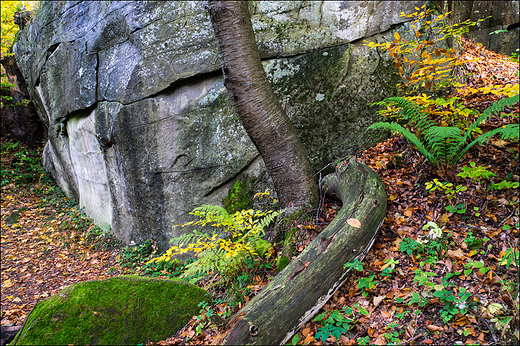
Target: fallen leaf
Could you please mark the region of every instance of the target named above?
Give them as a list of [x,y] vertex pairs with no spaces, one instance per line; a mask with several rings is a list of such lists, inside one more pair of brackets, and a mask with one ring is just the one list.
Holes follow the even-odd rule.
[[392,317],[392,314],[386,311],[381,311],[381,314],[383,318],[388,319]]
[[373,302],[375,308],[376,307],[383,301],[386,296],[387,295],[381,295],[383,296],[378,296],[373,298]]
[[357,228],[361,228],[361,224],[359,220],[357,219],[351,219],[353,218],[349,219],[348,218],[347,223],[351,226]]
[[379,335],[376,339],[373,344],[376,345],[387,345],[386,340],[383,334]]
[[452,260],[447,259],[445,263],[447,268],[448,268],[448,271],[451,272],[452,270],[453,265],[451,261]]
[[456,250],[448,250],[448,257],[449,257],[456,260],[462,260],[466,258],[466,257],[463,251],[460,248]]
[[350,339],[344,335],[341,335],[340,338],[341,344],[344,345],[355,345],[356,343],[357,342],[353,339]]
[[439,332],[444,330],[444,328],[442,327],[436,326],[431,324],[425,327],[427,328],[427,329],[432,332]]
[[303,344],[306,345],[314,341],[315,340],[313,336],[311,335],[307,335],[303,341]]
[[449,214],[443,214],[438,218],[437,223],[439,227],[441,227],[445,225],[449,220]]

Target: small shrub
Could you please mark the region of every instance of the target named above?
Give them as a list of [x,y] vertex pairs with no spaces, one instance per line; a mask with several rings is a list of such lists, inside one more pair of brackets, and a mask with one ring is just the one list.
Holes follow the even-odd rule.
[[180,277],[187,278],[192,276],[199,277],[215,272],[219,274],[224,281],[231,281],[238,276],[239,272],[251,265],[266,268],[265,260],[271,256],[272,244],[263,239],[264,229],[282,212],[274,211],[255,211],[251,209],[238,211],[231,215],[222,207],[206,205],[195,209],[191,214],[199,218],[198,220],[189,222],[179,226],[183,227],[192,226],[204,226],[208,225],[219,230],[212,233],[203,233],[196,230],[171,240],[174,245],[162,255],[149,261],[148,263],[164,261],[168,262],[173,260],[173,256],[188,253],[195,253],[196,260],[188,265]]

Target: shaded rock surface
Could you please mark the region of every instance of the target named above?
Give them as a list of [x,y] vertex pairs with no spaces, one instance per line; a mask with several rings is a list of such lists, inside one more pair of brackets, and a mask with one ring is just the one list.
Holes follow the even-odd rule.
[[24,345],[30,344],[37,345],[81,344],[104,345],[141,344],[150,341],[159,341],[173,335],[187,323],[199,310],[198,303],[208,299],[205,291],[182,280],[163,280],[132,276],[123,276],[103,280],[82,282],[71,286],[51,297],[38,303],[27,319],[24,327],[19,333],[17,344]]

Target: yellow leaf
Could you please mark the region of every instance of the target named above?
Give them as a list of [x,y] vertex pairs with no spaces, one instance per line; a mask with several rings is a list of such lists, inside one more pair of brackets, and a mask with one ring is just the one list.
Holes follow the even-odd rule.
[[395,32],[394,31],[394,35],[395,39],[399,41],[400,40],[400,36],[399,33]]
[[2,285],[3,288],[8,288],[13,286],[14,285],[11,281],[11,279],[9,279],[5,281]]
[[357,228],[361,228],[361,224],[359,220],[357,219],[351,219],[353,218],[349,219],[348,218],[347,223],[351,226]]

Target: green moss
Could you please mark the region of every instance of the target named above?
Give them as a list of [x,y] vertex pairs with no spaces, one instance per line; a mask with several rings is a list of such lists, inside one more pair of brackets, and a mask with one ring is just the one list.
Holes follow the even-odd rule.
[[249,177],[245,177],[241,180],[237,180],[233,187],[229,190],[227,196],[224,198],[223,203],[225,208],[230,214],[246,209],[250,209],[253,204],[253,200],[254,192],[251,187],[251,183]]
[[160,280],[135,276],[124,276],[98,281],[89,281],[76,284],[65,289],[56,295],[38,304],[29,317],[16,344],[36,344],[40,345],[53,344],[103,344],[107,345],[124,344],[135,344],[161,340],[173,335],[186,324],[192,316],[198,313],[198,303],[208,298],[204,290],[180,280]]
[[277,263],[278,270],[279,272],[283,270],[289,263],[290,261],[290,257],[288,256],[283,255],[278,258]]

